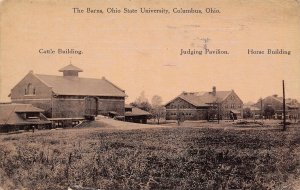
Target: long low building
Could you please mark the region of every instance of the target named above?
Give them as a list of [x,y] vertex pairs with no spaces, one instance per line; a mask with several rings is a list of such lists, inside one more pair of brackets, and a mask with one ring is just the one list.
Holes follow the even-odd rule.
[[189,120],[206,120],[212,117],[217,118],[216,114],[219,113],[220,115],[219,119],[233,119],[242,118],[243,112],[243,102],[233,90],[229,91],[217,91],[215,86],[213,87],[211,92],[184,92],[179,95],[170,101],[165,105],[166,109],[166,120],[176,120],[180,119]]
[[14,104],[9,103],[5,104],[0,104],[0,130],[1,132],[5,132],[19,130],[23,130],[32,129],[33,127],[37,129],[40,128],[51,128],[51,121],[47,120],[47,118],[41,113],[45,110],[40,109],[29,104]]

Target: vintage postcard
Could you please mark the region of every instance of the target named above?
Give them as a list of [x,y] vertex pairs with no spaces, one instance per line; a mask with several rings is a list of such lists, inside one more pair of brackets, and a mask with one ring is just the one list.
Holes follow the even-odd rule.
[[114,0],[1,0],[0,5],[0,190],[13,189],[93,190],[98,189],[279,189],[300,189],[300,0],[222,0]]

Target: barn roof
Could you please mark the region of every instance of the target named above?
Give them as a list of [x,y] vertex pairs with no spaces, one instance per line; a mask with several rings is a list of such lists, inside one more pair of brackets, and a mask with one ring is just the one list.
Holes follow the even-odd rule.
[[8,124],[9,125],[21,124],[36,123],[41,121],[28,121],[21,117],[18,113],[24,112],[28,113],[29,112],[43,112],[43,110],[35,107],[30,104],[0,104],[0,125]]
[[216,91],[216,95],[214,95],[210,92],[184,92],[166,104],[167,105],[173,101],[178,98],[180,98],[197,107],[206,107],[210,106],[208,104],[216,102],[221,102],[227,98],[232,92],[233,91]]
[[[287,105],[288,106],[291,108],[296,108],[298,107],[299,109],[300,105],[300,104],[297,99],[287,98],[286,97],[285,102]],[[268,99],[272,99],[280,103],[283,103],[283,97],[280,97],[275,94],[275,95],[268,96],[263,99],[263,102]],[[253,105],[255,105],[260,104],[260,100],[258,100],[258,102]]]
[[226,99],[228,95],[229,96],[232,92],[233,91],[216,91],[216,95],[213,95],[212,92],[207,92],[200,96],[200,99],[206,103],[212,103],[218,101],[216,102],[220,102]]
[[125,111],[125,116],[138,116],[147,115],[151,115],[149,112],[142,110],[136,107],[133,107],[131,113],[130,111],[126,112]]
[[47,86],[52,87],[52,91],[56,94],[59,95],[78,95],[101,96],[105,96],[124,97],[126,96],[125,91],[103,77],[102,79],[87,78],[77,77],[68,77],[51,75],[35,74],[34,75],[47,85]]
[[178,97],[186,101],[195,106],[200,107],[205,107],[210,106],[204,102],[200,97],[200,96],[193,94],[184,95],[186,94],[180,94]]
[[[298,101],[295,99],[290,98],[286,98],[285,101],[286,104],[290,104],[296,106],[300,106]],[[274,95],[270,97],[272,97],[272,98],[277,100],[282,103],[283,103],[283,97],[274,97]]]

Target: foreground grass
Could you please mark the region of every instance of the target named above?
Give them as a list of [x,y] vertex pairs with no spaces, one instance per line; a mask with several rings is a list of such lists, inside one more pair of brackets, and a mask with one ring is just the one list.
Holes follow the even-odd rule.
[[74,184],[79,184],[83,186],[105,189],[277,189],[293,189],[293,185],[300,177],[300,127],[296,128],[291,128],[286,133],[278,130],[232,130],[196,128],[168,128],[121,131],[102,130],[98,128],[52,131],[40,131],[36,133],[32,133],[0,136],[0,187],[7,189],[23,188],[34,189],[65,189]]

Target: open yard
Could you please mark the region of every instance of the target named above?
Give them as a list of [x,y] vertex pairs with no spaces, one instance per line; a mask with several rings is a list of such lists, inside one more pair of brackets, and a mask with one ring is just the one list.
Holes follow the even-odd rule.
[[221,129],[223,128],[187,127],[148,128],[123,130],[106,127],[101,127],[97,124],[93,123],[87,128],[29,132],[20,134],[0,135],[0,188],[7,189],[66,189],[76,184],[85,187],[90,187],[104,189],[300,189],[300,126],[291,126],[285,133],[278,129],[262,130],[258,129],[240,130],[232,128]]

